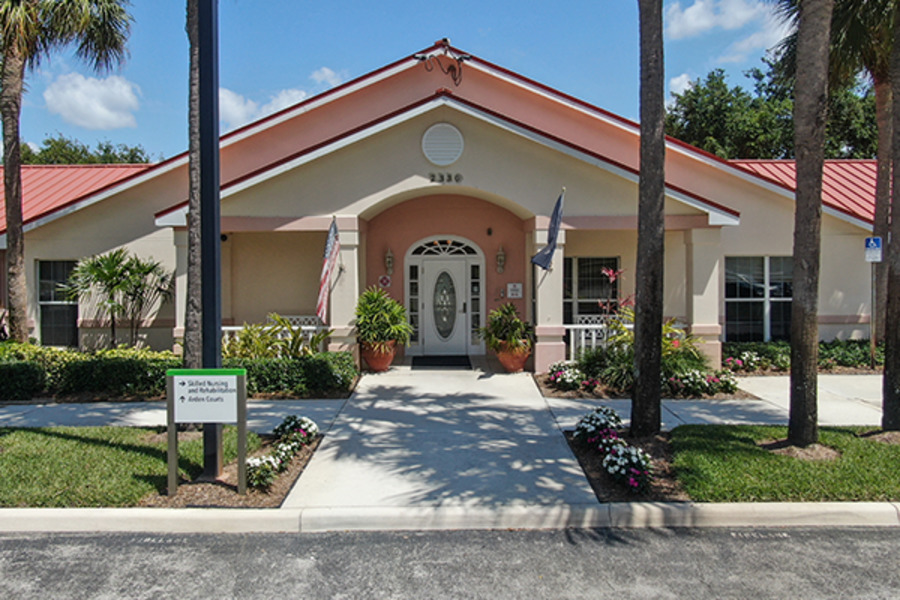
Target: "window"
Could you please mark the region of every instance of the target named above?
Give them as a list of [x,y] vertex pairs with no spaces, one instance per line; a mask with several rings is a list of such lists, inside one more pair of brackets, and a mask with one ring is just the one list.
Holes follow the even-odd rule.
[[726,341],[755,341],[788,340],[790,335],[793,266],[791,257],[726,257],[725,306],[726,317],[725,334]]
[[609,310],[613,310],[617,307],[618,293],[618,280],[610,282],[608,277],[602,272],[604,268],[618,271],[619,265],[619,257],[565,257],[564,262],[564,280],[563,284],[564,298],[564,323],[572,324],[577,323],[580,316],[601,314],[605,312],[600,303],[610,301],[612,305]]
[[78,347],[78,331],[77,327],[78,309],[78,303],[69,300],[59,291],[59,286],[67,281],[76,264],[76,261],[39,261],[39,298],[41,341],[42,345]]

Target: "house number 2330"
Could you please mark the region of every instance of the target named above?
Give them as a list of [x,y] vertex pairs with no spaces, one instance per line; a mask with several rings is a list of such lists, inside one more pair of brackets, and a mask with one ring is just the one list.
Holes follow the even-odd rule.
[[462,174],[458,173],[430,173],[429,176],[431,182],[436,183],[458,183],[462,182],[463,178]]

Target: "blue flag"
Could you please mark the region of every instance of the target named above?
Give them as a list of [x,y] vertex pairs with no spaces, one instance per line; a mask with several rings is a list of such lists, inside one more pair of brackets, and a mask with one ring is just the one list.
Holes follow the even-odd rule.
[[564,187],[557,200],[552,214],[548,231],[548,236],[547,245],[531,258],[532,263],[539,266],[545,270],[549,270],[552,262],[553,255],[556,249],[557,243],[557,239],[562,217],[565,189]]

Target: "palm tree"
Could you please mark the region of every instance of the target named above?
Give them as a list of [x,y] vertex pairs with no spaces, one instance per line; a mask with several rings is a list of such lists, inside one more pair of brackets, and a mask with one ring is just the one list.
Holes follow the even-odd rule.
[[184,367],[189,368],[200,368],[202,364],[202,298],[200,206],[200,155],[199,82],[199,11],[198,0],[187,0],[187,31],[190,49],[189,100],[189,188],[187,287],[185,311],[184,350]]
[[95,70],[103,71],[121,63],[126,56],[125,45],[130,28],[131,17],[126,9],[128,0],[0,0],[0,43],[2,47],[2,72],[0,76],[0,114],[3,124],[4,158],[4,182],[7,230],[7,256],[9,316],[10,337],[23,342],[28,338],[27,319],[27,295],[25,274],[21,176],[20,121],[23,88],[26,67],[34,67],[53,50],[72,43],[77,46],[76,54]]
[[797,175],[793,262],[794,270],[791,330],[791,385],[788,439],[792,445],[807,446],[818,441],[817,411],[818,337],[817,316],[822,204],[821,200],[827,97],[829,37],[833,0],[802,0],[799,7],[797,36],[794,120],[794,139]]
[[658,433],[661,426],[661,327],[663,319],[664,200],[665,182],[664,170],[665,152],[664,121],[664,74],[661,0],[639,0],[641,70],[640,81],[640,154],[638,241],[636,270],[635,335],[635,386],[632,404],[631,434],[637,436],[646,436]]
[[73,300],[90,301],[95,294],[99,296],[98,310],[101,314],[105,312],[110,320],[110,331],[109,348],[115,348],[117,340],[117,320],[125,311],[124,293],[127,287],[129,266],[128,252],[123,247],[108,253],[80,260],[72,271],[67,282],[61,287],[67,297]]
[[125,280],[122,284],[123,312],[128,318],[130,323],[130,342],[132,346],[136,345],[138,330],[148,308],[153,306],[160,300],[165,302],[171,299],[172,295],[171,285],[172,281],[172,274],[165,269],[161,263],[150,258],[142,260],[139,256],[133,255],[128,260],[125,267]]
[[[834,88],[855,84],[859,75],[864,72],[871,78],[875,93],[877,133],[877,163],[874,234],[887,242],[891,183],[892,98],[890,64],[893,34],[892,28],[895,0],[834,0],[830,39],[829,72],[829,85]],[[888,302],[886,264],[879,263],[875,265],[876,279],[876,296],[873,308],[876,326],[873,335],[877,339],[883,339],[885,332],[885,310]],[[796,71],[797,35],[795,31],[778,45],[780,67],[791,77]],[[798,10],[797,0],[774,0],[781,15],[796,25]]]
[[[882,429],[887,430],[900,430],[900,326],[896,325],[900,322],[900,217],[891,219],[887,257],[888,275],[888,294],[887,319],[895,325],[886,329],[885,348],[885,365],[883,381],[883,404]],[[900,215],[900,3],[897,3],[893,17],[894,29],[894,39],[891,63],[891,79],[893,91],[893,138],[892,142],[893,182],[892,202],[890,212],[894,215]]]

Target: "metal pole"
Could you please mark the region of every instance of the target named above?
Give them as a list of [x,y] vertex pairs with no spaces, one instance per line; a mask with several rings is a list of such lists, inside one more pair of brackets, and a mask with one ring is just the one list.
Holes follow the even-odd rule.
[[[202,364],[204,368],[221,368],[220,342],[221,338],[221,268],[220,224],[219,119],[218,92],[219,85],[218,68],[218,21],[217,0],[199,0],[198,11],[199,98],[201,239],[202,321]],[[204,478],[215,478],[222,474],[222,424],[209,424],[204,424]]]
[[876,368],[876,345],[877,347],[876,333],[877,329],[876,324],[876,317],[877,311],[876,302],[877,298],[876,277],[876,267],[877,263],[871,262],[871,274],[870,329],[870,365],[873,370]]

